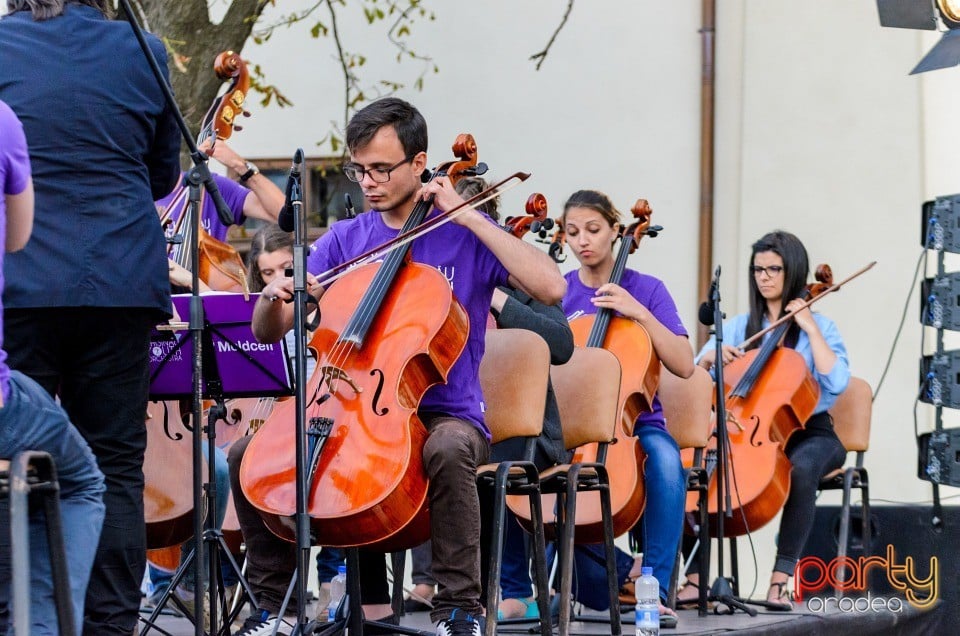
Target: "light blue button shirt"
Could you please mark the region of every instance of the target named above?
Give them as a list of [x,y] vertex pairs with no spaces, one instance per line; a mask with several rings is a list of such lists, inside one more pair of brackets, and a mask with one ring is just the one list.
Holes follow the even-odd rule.
[[[821,388],[821,397],[813,414],[825,412],[833,405],[839,395],[846,389],[850,376],[847,352],[836,324],[828,318],[818,313],[813,313],[814,318],[827,344],[838,358],[829,372],[825,374],[819,373],[815,366],[810,341],[806,333],[801,330],[794,350],[801,354],[814,378]],[[748,314],[740,314],[723,324],[722,335],[724,344],[734,346],[744,341],[748,318]],[[707,342],[695,358],[698,363],[706,352],[715,349],[715,335]],[[763,324],[764,329],[770,323],[765,318]],[[768,333],[763,339],[764,341],[772,335]]]

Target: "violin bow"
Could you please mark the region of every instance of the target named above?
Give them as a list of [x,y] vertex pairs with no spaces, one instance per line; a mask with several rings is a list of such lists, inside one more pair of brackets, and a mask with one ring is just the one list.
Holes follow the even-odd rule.
[[351,261],[327,270],[316,277],[317,283],[324,287],[345,275],[353,267],[369,263],[451,221],[468,209],[482,204],[517,186],[531,176],[529,173],[517,172],[487,188],[466,200],[461,204],[444,213],[438,215],[426,221],[413,229],[403,232],[384,244],[359,256]]
[[736,347],[737,349],[744,350],[756,341],[781,324],[793,318],[795,314],[807,308],[830,293],[836,291],[842,286],[864,273],[876,265],[877,261],[873,261],[868,264],[838,283],[834,284],[819,294],[807,300],[798,308],[786,314],[749,338],[745,340]]

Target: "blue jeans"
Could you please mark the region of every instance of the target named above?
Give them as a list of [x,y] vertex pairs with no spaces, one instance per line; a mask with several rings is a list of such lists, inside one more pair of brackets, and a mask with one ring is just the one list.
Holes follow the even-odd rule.
[[[99,539],[105,508],[103,501],[104,478],[87,443],[46,391],[27,376],[13,370],[11,374],[9,396],[0,412],[0,457],[11,458],[19,451],[35,450],[48,452],[54,460],[60,489],[60,505],[76,633],[80,634],[83,624],[85,595]],[[43,514],[38,509],[30,514],[30,548],[31,626],[17,631],[36,635],[58,634],[52,575]],[[8,512],[3,511],[0,522],[0,633],[6,633],[10,595],[10,533]]]
[[[229,471],[225,452],[220,448],[216,446],[214,465],[216,496],[215,503],[218,526],[222,524],[230,496],[230,486]],[[149,563],[148,568],[152,589],[151,596],[158,596],[168,588],[173,577],[173,572],[155,567]],[[225,586],[232,586],[238,582],[237,576],[227,561],[222,557],[221,562],[221,572]],[[191,567],[186,572],[180,583],[180,587],[186,590],[192,590],[193,576],[193,571]],[[194,542],[191,540],[183,544],[181,551],[181,564],[185,559],[188,553],[194,546]],[[208,458],[208,442],[204,439],[202,446],[204,457]]]
[[[686,494],[686,482],[678,447],[671,435],[662,429],[648,425],[639,427],[634,431],[647,455],[644,472],[646,499],[645,513],[630,533],[643,548],[643,565],[652,567],[659,584],[661,601],[668,598],[668,588],[681,538]],[[574,593],[578,601],[591,608],[602,611],[609,607],[606,586],[603,545],[577,545],[575,551],[575,565],[576,575]],[[631,556],[617,549],[617,580],[621,583],[625,582],[633,563]]]
[[505,521],[503,552],[500,581],[502,599],[526,599],[533,596],[533,590],[530,572],[530,561],[527,550],[527,541],[526,534],[519,524],[514,514],[508,510]]
[[345,564],[345,553],[342,549],[327,547],[321,547],[316,559],[317,566],[318,580],[319,584],[329,583],[338,572],[338,566]]

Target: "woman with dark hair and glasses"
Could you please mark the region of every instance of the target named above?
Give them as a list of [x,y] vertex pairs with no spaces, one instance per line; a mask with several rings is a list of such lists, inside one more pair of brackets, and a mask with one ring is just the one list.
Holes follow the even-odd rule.
[[[786,587],[812,528],[817,488],[821,477],[842,465],[846,452],[834,431],[832,420],[827,412],[847,385],[850,374],[845,346],[834,321],[804,308],[797,313],[784,339],[784,345],[802,355],[813,377],[820,384],[821,396],[814,413],[801,429],[790,435],[785,451],[792,464],[790,490],[781,518],[776,558],[767,595],[771,608],[786,610],[792,609]],[[752,246],[748,276],[750,312],[738,315],[723,325],[723,341],[733,343],[742,342],[785,314],[800,307],[809,272],[807,251],[795,235],[782,231],[774,231],[764,236]],[[716,339],[711,339],[698,354],[697,363],[710,371],[714,368],[716,353]],[[687,594],[681,591],[677,602],[696,602],[699,581],[696,574],[687,577]],[[723,365],[743,356],[745,352],[724,343],[722,353]],[[762,346],[760,341],[747,349]]]

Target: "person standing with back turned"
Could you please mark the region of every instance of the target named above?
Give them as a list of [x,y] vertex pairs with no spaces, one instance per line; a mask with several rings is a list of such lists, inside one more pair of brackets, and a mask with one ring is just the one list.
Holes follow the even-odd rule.
[[[150,329],[170,314],[169,284],[163,237],[153,202],[171,191],[179,174],[179,138],[174,117],[128,23],[110,21],[111,0],[7,0],[9,14],[0,19],[0,96],[22,120],[30,152],[36,198],[34,232],[26,248],[4,260],[4,342],[10,367],[36,380],[51,395],[57,394],[68,416],[89,444],[106,479],[105,520],[86,596],[84,635],[130,635],[137,623],[145,556],[142,464],[146,441],[144,417],[148,392],[148,357]],[[159,38],[148,36],[153,53],[166,73],[166,52]]]

